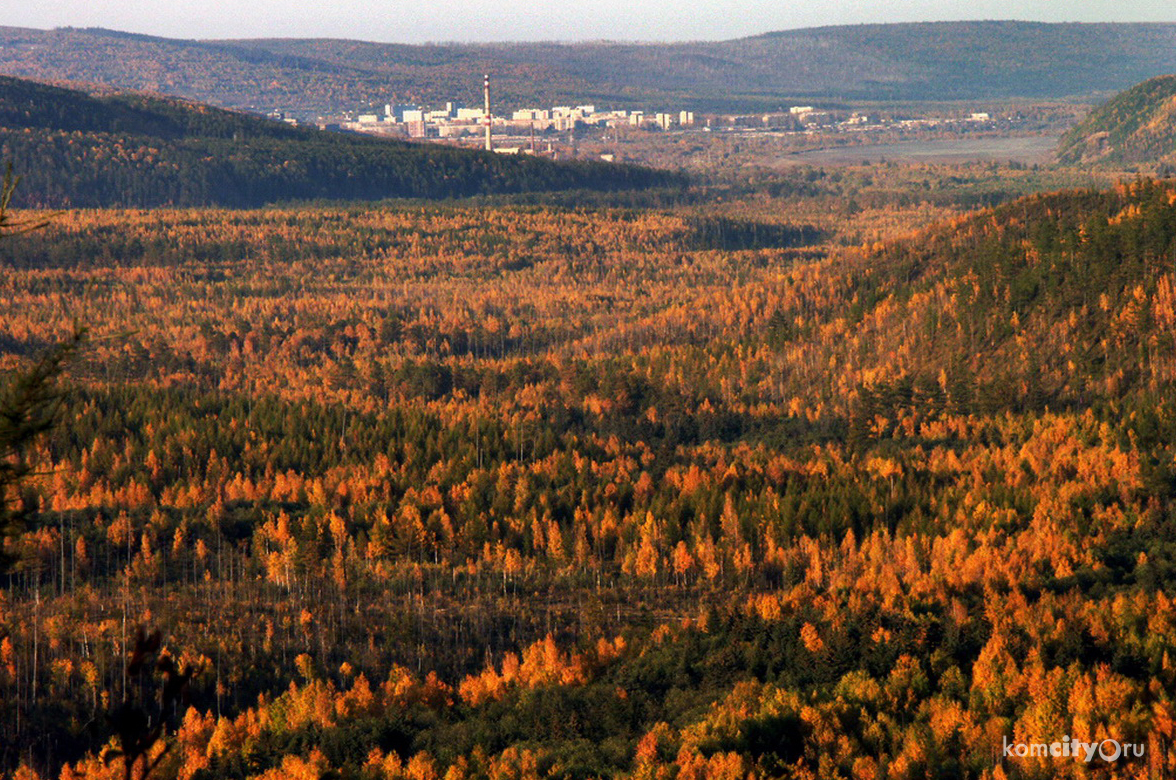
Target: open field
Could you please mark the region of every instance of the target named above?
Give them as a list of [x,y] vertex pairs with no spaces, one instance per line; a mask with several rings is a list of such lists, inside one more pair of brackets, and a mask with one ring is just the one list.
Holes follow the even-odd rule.
[[867,163],[891,161],[913,163],[958,163],[992,161],[1037,164],[1051,162],[1059,136],[1028,136],[960,138],[954,139],[916,140],[894,143],[866,144],[800,151],[780,158],[775,165],[859,165]]

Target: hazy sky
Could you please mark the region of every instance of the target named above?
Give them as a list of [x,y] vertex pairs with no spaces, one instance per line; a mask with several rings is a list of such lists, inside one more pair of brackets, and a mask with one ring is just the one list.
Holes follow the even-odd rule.
[[798,27],[868,22],[980,19],[1016,19],[1050,21],[1176,21],[1176,12],[1170,0],[859,0],[571,0],[320,0],[314,3],[297,0],[40,0],[34,2],[0,0],[1,24],[26,27],[93,26],[182,38],[235,37],[342,37],[391,42],[534,40],[717,40]]

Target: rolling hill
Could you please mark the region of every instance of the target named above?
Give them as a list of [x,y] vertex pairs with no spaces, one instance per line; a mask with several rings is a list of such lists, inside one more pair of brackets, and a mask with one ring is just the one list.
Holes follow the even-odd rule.
[[13,161],[23,179],[17,198],[22,205],[48,207],[135,206],[256,206],[277,201],[320,199],[368,200],[398,197],[444,198],[486,194],[588,189],[617,190],[669,182],[670,175],[634,167],[583,162],[559,163],[528,157],[508,158],[484,152],[418,144],[298,128],[241,113],[173,99],[138,94],[96,95],[0,76],[0,159]]
[[1176,152],[1176,75],[1167,75],[1152,78],[1121,93],[1094,111],[1060,140],[1058,151],[1059,159],[1072,163],[1127,165],[1141,164],[1150,165],[1172,161]]
[[176,40],[95,29],[36,30],[0,27],[0,73],[49,80],[62,80],[160,92],[227,107],[284,110],[311,116],[386,102],[478,101],[481,73],[494,73],[497,96],[504,106],[591,102],[637,108],[676,105],[702,110],[757,110],[777,107],[791,100],[936,100],[1085,97],[1117,91],[1151,76],[1176,70],[1176,24],[1052,24],[996,21],[842,26],[777,32],[738,40],[664,44],[606,43],[445,44],[416,46],[322,39],[270,39],[219,41]]
[[888,244],[846,264],[845,284],[852,293],[850,304],[833,314],[818,344],[803,345],[876,391],[893,399],[896,387],[906,386],[905,399],[919,382],[977,412],[1026,411],[1120,404],[1145,408],[1157,401],[1156,392],[1176,382],[1171,356],[1176,344],[1172,339],[1173,311],[1172,260],[1176,239],[1176,193],[1170,184],[1146,180],[1104,191],[1072,191],[1030,196],[930,228],[917,236]]

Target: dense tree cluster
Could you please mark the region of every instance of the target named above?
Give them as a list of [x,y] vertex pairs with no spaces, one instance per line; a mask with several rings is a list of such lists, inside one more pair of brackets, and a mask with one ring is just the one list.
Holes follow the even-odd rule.
[[813,229],[654,211],[494,207],[69,212],[44,231],[3,243],[4,366],[20,366],[79,318],[92,325],[93,342],[72,372],[79,391],[60,430],[32,451],[31,526],[6,547],[23,561],[0,595],[0,759],[29,776],[114,777],[121,767],[102,763],[101,713],[126,696],[124,653],[138,624],[161,626],[178,667],[203,669],[160,770],[183,778],[318,777],[329,770],[360,778],[1087,777],[1077,760],[1002,758],[1001,740],[1114,738],[1147,745],[1146,757],[1098,767],[1109,778],[1171,771],[1174,721],[1176,410],[1173,406],[1176,188],[1144,180],[1114,189],[1032,197],[871,246],[796,247]]

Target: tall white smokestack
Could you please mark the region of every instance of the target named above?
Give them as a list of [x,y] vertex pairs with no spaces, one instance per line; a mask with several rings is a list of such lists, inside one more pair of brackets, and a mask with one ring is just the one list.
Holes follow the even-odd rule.
[[491,131],[492,121],[490,105],[490,79],[488,74],[484,74],[484,112],[485,134],[485,149],[492,152]]

